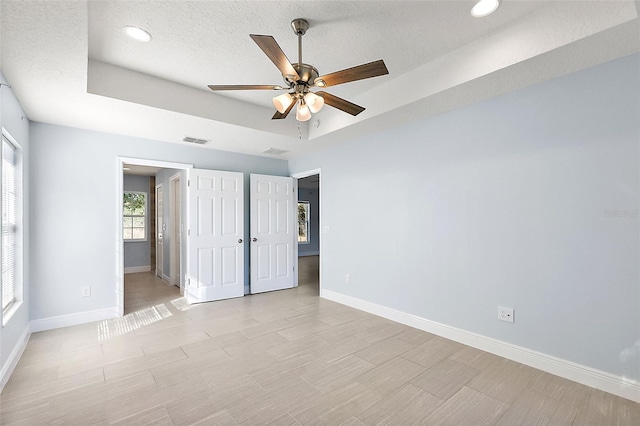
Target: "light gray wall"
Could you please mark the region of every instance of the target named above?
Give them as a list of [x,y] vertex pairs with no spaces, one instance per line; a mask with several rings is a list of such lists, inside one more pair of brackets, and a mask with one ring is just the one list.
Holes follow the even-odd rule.
[[308,244],[298,244],[298,256],[307,256],[319,254],[319,189],[299,189],[298,194],[298,201],[309,201],[310,217],[309,230],[310,238]]
[[[18,100],[10,88],[3,85],[0,89],[0,127],[5,129],[20,145],[22,149],[23,173],[23,230],[24,244],[22,248],[23,254],[23,265],[22,272],[24,289],[23,294],[23,303],[19,309],[7,323],[0,327],[0,370],[1,372],[12,351],[21,343],[20,338],[27,329],[29,322],[29,288],[30,278],[29,271],[30,229],[31,216],[35,214],[30,208],[28,196],[30,187],[30,170],[29,166],[30,144],[29,124],[25,114]],[[9,84],[3,75],[0,71],[0,83]]]
[[[323,288],[541,352],[638,381],[640,377],[640,334],[639,219],[640,55],[635,55],[379,134],[333,147],[289,162],[292,174],[322,167],[322,220],[331,232],[323,235],[322,270]],[[497,305],[515,308],[515,325],[497,321]],[[346,273],[351,274],[352,284],[345,284]]]
[[[147,217],[147,241],[124,241],[124,268],[135,267],[150,266],[150,252],[149,229],[150,223]],[[147,194],[147,200],[149,200],[149,190],[150,178],[146,176],[124,175],[123,180],[123,187],[125,191],[130,191],[143,192]],[[146,208],[150,209],[149,204]]]
[[[121,218],[114,205],[120,194],[117,187],[118,156],[192,164],[198,168],[243,172],[245,176],[245,196],[248,200],[249,172],[276,175],[287,175],[287,161],[212,150],[206,148],[153,141],[40,123],[31,123],[31,208],[34,213],[32,233],[31,270],[31,319],[39,319],[116,307],[115,292],[118,280],[116,273],[116,252],[118,248],[117,223]],[[88,278],[92,287],[92,297],[81,297],[81,287],[87,284]],[[249,246],[245,243],[245,285],[248,286],[248,272]],[[77,194],[82,194],[83,209],[69,209],[68,206],[78,204]],[[248,232],[248,201],[246,205],[245,226]]]

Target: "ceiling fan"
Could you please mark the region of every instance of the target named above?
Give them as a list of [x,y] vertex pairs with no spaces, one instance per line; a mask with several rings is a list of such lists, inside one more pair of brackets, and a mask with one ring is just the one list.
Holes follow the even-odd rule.
[[355,116],[362,112],[365,108],[323,91],[312,92],[311,88],[318,87],[322,88],[388,74],[388,70],[383,60],[376,61],[320,76],[318,70],[313,66],[302,62],[302,37],[310,27],[307,20],[299,18],[290,22],[294,32],[298,37],[298,62],[292,64],[272,36],[251,34],[250,36],[282,73],[286,86],[274,85],[208,85],[212,91],[241,90],[288,90],[288,93],[273,97],[273,103],[277,111],[271,119],[285,119],[293,108],[297,104],[296,117],[297,121],[308,121],[311,117],[311,113],[317,113],[326,104]]

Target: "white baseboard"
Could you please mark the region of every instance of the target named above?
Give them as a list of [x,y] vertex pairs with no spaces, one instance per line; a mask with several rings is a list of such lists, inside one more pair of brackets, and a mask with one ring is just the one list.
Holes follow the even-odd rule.
[[467,331],[429,320],[380,305],[328,290],[322,289],[320,297],[348,306],[458,342],[541,370],[636,402],[640,402],[640,382],[622,377],[529,349]]
[[171,278],[168,276],[164,274],[163,273],[161,278],[163,282],[164,281],[167,285],[171,285]]
[[34,332],[43,331],[65,327],[110,319],[118,317],[117,307],[96,310],[71,314],[34,320],[31,321],[31,331]]
[[152,268],[148,265],[145,266],[127,267],[124,268],[124,274],[138,273],[145,272],[150,272]]
[[315,256],[319,255],[319,251],[315,251],[301,252],[299,250],[298,255],[298,257]]
[[0,370],[0,393],[1,393],[18,363],[25,349],[31,334],[30,324],[27,324],[19,340],[11,352],[8,358]]

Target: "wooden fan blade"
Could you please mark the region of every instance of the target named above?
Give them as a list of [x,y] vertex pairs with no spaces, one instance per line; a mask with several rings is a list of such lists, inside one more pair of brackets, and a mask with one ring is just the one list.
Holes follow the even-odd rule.
[[365,108],[333,95],[326,92],[321,91],[319,92],[315,92],[315,94],[323,97],[325,104],[329,105],[333,107],[355,116],[365,110]]
[[283,76],[292,76],[292,80],[296,81],[300,79],[298,74],[278,44],[272,36],[251,34],[250,36],[276,66],[279,69]]
[[208,85],[209,88],[214,91],[237,90],[281,90],[286,89],[278,85]]
[[383,60],[379,60],[373,62],[361,65],[335,72],[321,76],[315,79],[315,85],[319,87],[327,87],[354,81],[365,79],[388,74],[389,73]]
[[293,101],[284,113],[279,113],[281,112],[277,111],[276,112],[272,118],[272,120],[281,119],[283,119],[287,117],[290,112],[297,103],[297,101]]

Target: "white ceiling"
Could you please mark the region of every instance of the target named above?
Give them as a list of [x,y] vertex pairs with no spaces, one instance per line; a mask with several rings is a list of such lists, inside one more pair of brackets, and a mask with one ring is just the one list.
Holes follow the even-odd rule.
[[[32,120],[178,143],[186,136],[210,140],[206,147],[259,155],[270,146],[287,151],[281,158],[289,158],[347,139],[422,118],[639,51],[638,1],[532,1],[504,0],[496,14],[478,20],[469,14],[474,0],[448,1],[112,1],[27,2],[6,0],[1,3],[1,68]],[[326,89],[330,92],[368,108],[356,118],[328,107],[299,127],[293,116],[272,122],[271,98],[279,92],[263,91],[212,93],[207,84],[282,84],[280,72],[249,37],[249,33],[273,35],[292,62],[297,60],[297,40],[290,26],[291,19],[305,17],[312,25],[303,39],[303,61],[315,65],[322,74],[383,58],[391,74]],[[145,45],[126,38],[120,29],[127,24],[146,28],[154,39]]]

